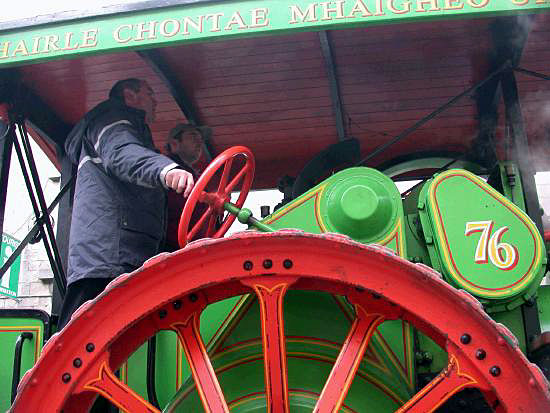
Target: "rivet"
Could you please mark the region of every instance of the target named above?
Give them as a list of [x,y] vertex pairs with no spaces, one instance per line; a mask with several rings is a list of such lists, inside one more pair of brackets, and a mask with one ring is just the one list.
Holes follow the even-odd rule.
[[198,296],[194,293],[193,292],[190,296],[190,301],[192,302],[196,302],[198,300]]
[[501,374],[501,370],[500,367],[496,366],[492,366],[489,371],[492,376],[496,377],[500,375]]
[[460,338],[461,343],[464,344],[469,344],[471,341],[471,336],[469,334],[465,333]]
[[159,311],[159,318],[162,319],[166,317],[167,315],[167,311],[164,309],[163,309]]
[[71,375],[69,373],[65,373],[62,375],[62,379],[63,383],[68,383],[71,379]]
[[182,301],[180,300],[176,300],[178,301],[173,302],[173,306],[174,310],[177,310],[181,309],[182,305]]
[[286,269],[288,269],[292,268],[293,264],[292,260],[288,259],[285,259],[283,262],[283,267]]
[[479,360],[484,360],[486,357],[486,351],[482,349],[478,349],[475,354],[475,357]]
[[88,343],[86,346],[86,351],[91,353],[92,352],[95,350],[95,345],[92,343]]
[[244,270],[248,271],[252,270],[253,266],[253,264],[252,262],[247,260],[247,261],[244,262],[243,265]]
[[272,268],[273,263],[271,259],[265,259],[263,262],[263,266],[265,269],[269,269]]
[[73,366],[77,368],[80,368],[82,365],[82,360],[79,358],[75,358],[73,361]]

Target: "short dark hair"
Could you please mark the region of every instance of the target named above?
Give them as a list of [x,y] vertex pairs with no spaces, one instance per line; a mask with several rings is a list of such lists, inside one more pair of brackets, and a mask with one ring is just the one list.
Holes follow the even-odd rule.
[[129,89],[135,92],[139,92],[143,82],[139,79],[135,78],[130,78],[118,81],[117,81],[111,89],[109,93],[109,98],[117,100],[125,103],[124,90]]

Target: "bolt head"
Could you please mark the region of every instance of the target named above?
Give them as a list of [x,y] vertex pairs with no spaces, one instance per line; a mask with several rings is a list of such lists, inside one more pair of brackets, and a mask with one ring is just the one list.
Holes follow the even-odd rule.
[[475,354],[475,357],[479,360],[484,360],[486,357],[486,351],[483,349],[478,349]]
[[76,368],[80,368],[82,365],[82,360],[79,358],[75,358],[73,361],[73,366]]
[[464,344],[469,344],[471,342],[471,338],[470,334],[464,333],[460,338],[461,343]]
[[501,374],[501,370],[500,367],[496,366],[492,366],[489,371],[492,376],[496,377],[500,375]]
[[88,343],[86,346],[86,351],[91,353],[92,352],[95,350],[95,345],[92,343]]
[[158,314],[159,314],[159,318],[162,319],[166,317],[167,315],[167,311],[165,309],[161,309],[163,310],[160,310]]
[[269,269],[272,268],[273,264],[272,260],[270,259],[265,259],[263,262],[263,266],[265,269]]
[[191,303],[192,302],[196,302],[198,299],[198,298],[197,294],[193,293],[192,293],[189,298],[190,298]]
[[292,260],[288,259],[285,259],[283,262],[283,267],[286,269],[288,269],[292,268],[293,264]]
[[68,383],[71,379],[71,375],[68,373],[64,373],[62,376],[62,382],[64,383]]
[[244,262],[243,265],[244,270],[249,271],[253,269],[253,264],[252,262],[247,260],[247,261]]
[[182,301],[180,300],[178,300],[173,302],[173,306],[174,310],[178,310],[181,309],[182,305]]

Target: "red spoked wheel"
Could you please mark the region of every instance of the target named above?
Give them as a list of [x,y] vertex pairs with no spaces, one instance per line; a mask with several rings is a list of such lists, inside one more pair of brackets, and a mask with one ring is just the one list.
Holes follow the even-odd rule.
[[[232,404],[226,400],[199,333],[200,314],[205,307],[227,297],[249,293],[255,294],[260,306],[265,382],[266,412],[290,412],[284,331],[284,294],[290,290],[324,291],[344,296],[354,305],[356,316],[313,411],[321,413],[339,411],[375,329],[383,321],[399,318],[411,323],[448,351],[449,366],[400,408],[398,412],[431,412],[463,388],[478,388],[497,412],[549,412],[550,400],[547,382],[538,368],[527,361],[508,330],[492,321],[471,296],[446,284],[436,272],[424,266],[410,263],[379,247],[365,246],[336,235],[310,235],[293,231],[273,233],[243,233],[224,239],[198,241],[175,253],[158,256],[133,273],[119,277],[95,300],[84,305],[63,331],[48,342],[37,364],[24,378],[13,408],[13,412],[85,412],[99,393],[127,412],[158,412],[155,408],[119,380],[113,373],[140,345],[159,330],[174,330],[183,345],[204,410],[217,413],[230,411]],[[359,411],[371,411],[372,406],[363,406]],[[485,358],[475,357],[483,349]],[[267,259],[271,263],[268,270],[264,266]],[[134,298],[129,306],[128,297]]]
[[[236,189],[238,184],[242,182],[239,197],[234,204],[241,209],[251,187],[254,176],[255,162],[252,152],[244,146],[236,146],[228,149],[216,157],[205,170],[196,183],[183,209],[178,228],[178,239],[181,249],[190,241],[194,239],[202,228],[207,224],[205,237],[220,238],[225,234],[236,218],[234,214],[228,214],[222,222],[219,228],[215,228],[217,218],[223,218],[224,212],[224,203],[230,201],[231,193]],[[198,202],[207,203],[208,207],[189,231],[190,221]],[[220,170],[222,170],[220,179],[216,192],[205,192],[205,190]],[[243,158],[245,162],[233,177],[231,173],[234,161],[239,158]]]

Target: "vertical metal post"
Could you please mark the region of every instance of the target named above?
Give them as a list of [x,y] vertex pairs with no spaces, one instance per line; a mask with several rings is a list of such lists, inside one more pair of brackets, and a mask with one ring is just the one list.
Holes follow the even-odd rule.
[[[541,211],[536,189],[534,176],[535,172],[532,161],[527,136],[525,131],[519,98],[518,90],[514,72],[511,70],[504,73],[501,78],[501,84],[505,106],[506,117],[513,142],[516,161],[519,169],[524,192],[524,196],[527,212],[542,235],[544,233],[542,223]],[[537,303],[535,298],[531,298],[528,302],[521,306],[526,340],[528,346],[541,332]]]
[[523,186],[527,212],[530,217],[536,225],[538,230],[543,234],[541,211],[536,188],[534,176],[535,172],[533,164],[523,120],[516,81],[514,72],[511,69],[502,75],[501,82],[507,120],[510,128],[511,135],[514,145],[515,158],[520,172]]
[[0,202],[0,236],[3,232],[3,227],[6,201],[7,197],[8,181],[11,160],[11,156],[13,145],[13,139],[12,135],[9,131],[9,124],[3,124],[2,122],[0,129]]
[[328,33],[322,30],[319,34],[321,49],[329,82],[333,111],[335,118],[337,132],[339,141],[346,140],[346,133],[344,123],[344,116],[337,76],[332,50]]

